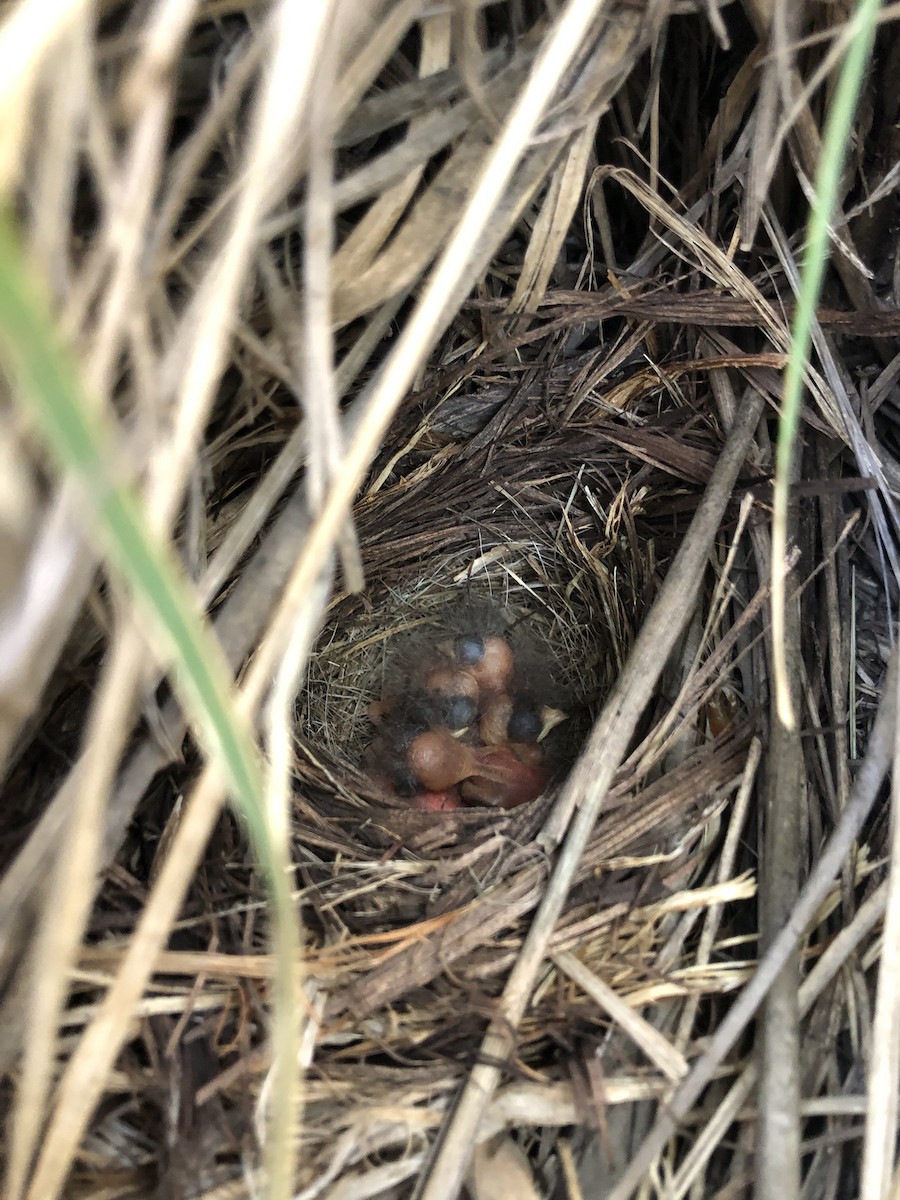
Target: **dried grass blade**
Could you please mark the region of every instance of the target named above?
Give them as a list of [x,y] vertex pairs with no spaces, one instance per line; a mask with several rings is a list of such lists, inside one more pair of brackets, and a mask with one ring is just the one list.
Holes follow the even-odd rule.
[[42,0],[21,0],[6,15],[0,29],[0,107],[3,135],[0,139],[0,193],[7,194],[16,184],[23,165],[22,154],[35,87],[40,75],[39,65],[48,52],[76,21],[86,19],[83,11],[89,7],[87,0],[57,0],[50,6]]
[[762,75],[756,106],[755,128],[749,161],[746,193],[741,216],[741,245],[745,250],[751,245],[755,235],[761,209],[766,198],[784,135],[775,136],[779,97],[784,100],[790,96],[790,85],[793,66],[790,56],[802,4],[758,6],[759,22],[766,22],[770,53],[763,58]]
[[[424,162],[411,170],[407,177],[382,193],[349,234],[333,258],[332,269],[335,290],[339,291],[362,272],[368,270],[413,197],[424,173]],[[419,64],[419,77],[425,79],[447,68],[449,64],[450,36],[449,18],[445,15],[436,15],[422,21],[422,47]],[[409,141],[427,118],[418,118],[411,122],[403,140]]]
[[653,1026],[632,1009],[615,991],[569,952],[560,950],[552,955],[552,961],[594,1000],[635,1043],[669,1080],[677,1082],[687,1073],[688,1065],[683,1055]]
[[589,125],[574,141],[563,162],[554,172],[532,234],[508,309],[509,313],[524,312],[535,313],[543,301],[549,281],[583,190],[585,174],[593,146],[595,131]]

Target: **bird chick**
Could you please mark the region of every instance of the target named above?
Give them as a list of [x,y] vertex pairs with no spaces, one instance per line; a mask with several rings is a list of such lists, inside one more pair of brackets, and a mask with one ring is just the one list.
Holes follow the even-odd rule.
[[494,747],[490,752],[490,767],[502,773],[502,778],[476,777],[463,781],[460,787],[461,796],[468,803],[488,807],[511,809],[536,799],[544,790],[549,782],[549,772],[538,760],[540,753],[538,747],[525,745],[517,747],[510,745]]
[[419,811],[430,812],[457,811],[463,807],[459,790],[455,787],[440,791],[424,791],[406,767],[392,773],[382,770],[370,770],[369,777],[379,790],[391,798],[405,801],[409,807]]
[[440,648],[448,650],[455,664],[473,677],[481,691],[491,693],[503,691],[511,682],[514,672],[514,661],[512,649],[507,641],[498,635],[483,636],[477,633],[468,633],[457,636],[451,643],[444,643]]
[[509,782],[510,766],[506,761],[494,762],[495,748],[472,748],[459,742],[445,729],[433,729],[419,735],[410,742],[406,752],[406,763],[414,779],[418,781],[421,790],[445,791],[474,776],[478,776],[500,783]]
[[543,705],[530,698],[522,696],[515,698],[502,692],[496,694],[487,705],[479,723],[479,731],[482,741],[489,745],[501,745],[509,741],[519,743],[540,743],[556,725],[567,719],[567,714],[561,710]]
[[469,672],[449,667],[441,667],[433,670],[426,676],[425,687],[435,698],[436,707],[443,723],[454,733],[459,732],[469,727],[477,718],[480,695],[479,684]]

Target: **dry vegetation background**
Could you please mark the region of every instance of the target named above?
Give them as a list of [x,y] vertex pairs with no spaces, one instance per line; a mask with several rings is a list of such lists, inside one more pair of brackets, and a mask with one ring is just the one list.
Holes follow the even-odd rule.
[[[323,1199],[493,1197],[835,1198],[894,1196],[900,973],[900,851],[886,786],[896,735],[896,682],[889,674],[898,578],[900,12],[885,4],[847,153],[796,448],[784,642],[799,727],[785,730],[771,704],[770,553],[773,441],[811,188],[851,7],[848,0],[331,0],[29,0],[6,6],[0,28],[0,182],[93,411],[114,424],[116,472],[140,491],[149,536],[170,542],[257,721],[274,795],[288,783],[291,886],[302,924],[295,1011],[300,1106],[292,1116],[296,1161],[276,1153],[270,1009],[274,965],[266,888],[245,831],[195,742],[143,611],[104,560],[84,488],[56,470],[8,375],[0,406],[0,1091],[6,1199],[289,1196]],[[365,713],[393,647],[472,599],[502,604],[550,650],[571,712],[573,771],[539,800],[514,812],[413,813],[380,794],[359,768]]]

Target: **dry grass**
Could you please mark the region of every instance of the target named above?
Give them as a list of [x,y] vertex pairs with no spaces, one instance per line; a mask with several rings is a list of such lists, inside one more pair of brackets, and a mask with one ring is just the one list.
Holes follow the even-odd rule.
[[[294,1011],[273,1004],[278,976],[264,879],[127,592],[102,560],[80,489],[57,474],[10,386],[0,406],[0,1063],[5,1197],[374,1197],[609,1196],[881,1198],[895,1185],[899,841],[883,799],[896,736],[896,679],[888,675],[896,609],[900,290],[896,237],[898,6],[886,6],[841,189],[830,270],[814,333],[795,484],[785,643],[800,730],[785,731],[774,712],[769,604],[772,451],[806,212],[847,6],[714,2],[379,0],[369,4],[239,0],[73,3],[19,0],[0,24],[0,177],[42,287],[97,408],[116,426],[120,470],[139,486],[149,533],[172,544],[235,674],[239,708],[255,722],[268,765],[266,806],[287,853],[302,931]],[[367,708],[394,656],[468,605],[487,601],[553,664],[553,687],[571,711],[554,787],[521,810],[420,814],[385,796],[360,768]]]

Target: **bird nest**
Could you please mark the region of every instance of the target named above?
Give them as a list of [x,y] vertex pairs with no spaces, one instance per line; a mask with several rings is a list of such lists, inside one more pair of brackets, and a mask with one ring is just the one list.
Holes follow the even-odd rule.
[[[620,669],[647,605],[653,597],[684,520],[689,484],[604,440],[602,419],[554,436],[545,419],[535,413],[525,438],[513,437],[473,464],[468,441],[443,440],[442,462],[436,471],[426,450],[394,470],[392,479],[360,500],[357,516],[367,582],[365,597],[345,596],[336,602],[310,661],[309,680],[298,711],[298,756],[303,779],[334,795],[334,779],[352,780],[366,793],[366,781],[360,778],[361,751],[375,734],[367,710],[382,694],[398,664],[427,655],[449,630],[494,621],[512,641],[517,659],[525,658],[527,674],[540,673],[542,697],[563,707],[568,716],[557,757],[570,764]],[[710,457],[714,430],[680,448],[694,451],[699,472]],[[471,813],[437,825],[496,824],[497,814]],[[408,829],[413,816],[404,805],[395,819]],[[417,821],[434,841],[436,824],[428,817]]]
[[[479,1060],[481,1037],[547,888],[559,835],[552,828],[567,770],[618,675],[691,517],[721,436],[712,420],[687,429],[672,413],[660,413],[658,384],[650,383],[631,405],[629,422],[595,405],[574,426],[555,430],[538,392],[520,428],[473,456],[474,439],[441,437],[436,468],[433,447],[375,470],[354,511],[367,589],[335,597],[311,657],[308,681],[297,702],[291,836],[298,902],[306,935],[308,1079],[306,1083],[298,1186],[308,1195],[377,1194],[383,1183],[416,1176],[461,1084]],[[596,1130],[606,1106],[663,1096],[686,1051],[662,1051],[645,1026],[623,1035],[617,1022],[648,1005],[714,1005],[746,976],[741,957],[712,939],[698,954],[698,939],[726,902],[747,902],[755,892],[748,875],[706,880],[718,841],[718,818],[741,784],[751,732],[721,629],[710,627],[659,685],[587,845],[550,944],[550,954],[479,1137],[486,1143],[511,1126]],[[152,1047],[154,1076],[163,1090],[193,1087],[190,1154],[180,1150],[177,1113],[145,1094],[141,1128],[171,1147],[160,1167],[166,1186],[202,1191],[229,1177],[240,1154],[234,1132],[262,1105],[269,1062],[258,1019],[271,969],[256,884],[231,818],[224,818],[161,967],[153,994],[177,1000],[178,1014],[148,1017],[141,1045]],[[373,781],[362,758],[373,731],[367,712],[395,668],[471,617],[501,622],[515,649],[551,676],[549,696],[568,711],[554,782],[536,800],[507,811],[475,806],[452,812],[420,812]],[[122,856],[165,841],[172,819],[164,802],[157,818],[151,805]],[[86,953],[84,970],[109,969],[117,952],[101,943]],[[564,405],[573,374],[568,366],[545,381]],[[727,529],[708,581],[713,593],[727,564]],[[579,968],[603,983],[605,1004],[577,982]],[[111,1108],[93,1134],[104,1139],[120,1116]],[[220,949],[210,955],[205,924],[212,912]],[[178,979],[202,971],[200,990],[180,991]],[[428,430],[442,405],[417,417]]]
[[[475,807],[448,813],[416,812],[404,799],[387,799],[360,762],[373,730],[367,713],[397,661],[428,652],[447,629],[487,609],[506,625],[513,645],[552,669],[552,695],[571,714],[561,755],[570,762],[611,688],[699,495],[698,482],[720,436],[710,422],[686,435],[659,412],[655,387],[633,405],[632,437],[657,449],[655,464],[615,444],[620,420],[597,408],[574,428],[556,431],[539,408],[489,455],[471,456],[471,440],[443,440],[439,466],[425,451],[394,464],[387,480],[377,470],[355,513],[367,583],[366,592],[337,599],[316,646],[298,712],[294,840],[317,1017],[313,1075],[305,1100],[303,1186],[316,1193],[337,1176],[373,1175],[362,1187],[418,1172],[430,1136],[477,1056],[480,1036],[546,887],[552,856],[542,834],[559,796],[559,782],[531,803],[507,812]],[[690,996],[695,1004],[735,987],[742,975],[739,962],[697,962],[697,917],[728,900],[747,900],[754,892],[749,878],[692,892],[712,849],[718,815],[739,786],[750,737],[738,707],[724,719],[709,720],[732,668],[730,658],[692,691],[684,690],[677,720],[670,711],[677,687],[700,675],[700,666],[666,683],[634,743],[584,855],[551,945],[605,980],[626,1007]],[[484,1133],[500,1131],[517,1104],[534,1103],[548,1125],[593,1124],[601,1085],[615,1097],[660,1094],[666,1080],[635,1043],[614,1034],[614,1022],[551,961],[528,1013]],[[259,1075],[232,1080],[233,1096],[261,1083]],[[550,374],[548,385],[565,404],[565,381]]]

